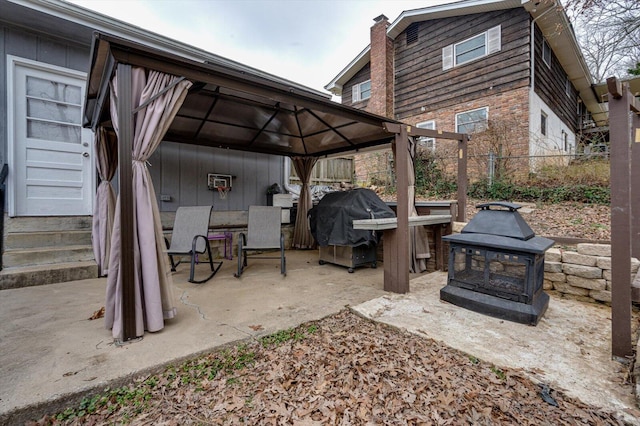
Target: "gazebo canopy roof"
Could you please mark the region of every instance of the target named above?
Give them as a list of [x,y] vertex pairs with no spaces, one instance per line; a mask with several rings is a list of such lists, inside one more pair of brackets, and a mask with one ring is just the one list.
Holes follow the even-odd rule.
[[93,41],[85,107],[85,126],[95,129],[100,125],[110,125],[109,96],[109,83],[119,62],[171,74],[190,80],[193,84],[183,104],[164,137],[168,141],[289,156],[312,156],[319,157],[380,146],[391,143],[395,135],[385,130],[382,124],[396,121],[332,102],[327,95],[262,72],[251,73],[251,69],[219,62],[203,56],[200,60],[161,50],[96,31]]

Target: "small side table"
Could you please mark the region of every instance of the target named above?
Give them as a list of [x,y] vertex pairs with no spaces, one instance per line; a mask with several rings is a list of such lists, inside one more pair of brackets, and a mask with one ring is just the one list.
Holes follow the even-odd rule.
[[232,232],[226,231],[222,233],[208,233],[208,241],[224,240],[224,257],[229,260],[233,260],[232,251],[233,236]]

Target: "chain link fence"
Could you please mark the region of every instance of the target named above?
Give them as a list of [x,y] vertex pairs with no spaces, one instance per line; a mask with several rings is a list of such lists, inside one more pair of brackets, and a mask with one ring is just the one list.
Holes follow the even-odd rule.
[[[534,156],[506,156],[491,152],[483,155],[473,154],[468,156],[467,168],[468,180],[470,187],[486,185],[488,187],[498,184],[505,184],[546,188],[571,185],[579,185],[607,187],[609,183],[609,155],[605,150],[587,153],[573,154],[554,154]],[[455,195],[456,187],[458,158],[454,155],[445,155],[424,149],[418,151],[414,162],[415,166],[416,192],[422,195],[430,195],[443,197]],[[395,192],[395,176],[393,172],[392,158],[389,164],[379,164],[377,169],[369,168],[365,177],[366,184],[384,188],[388,192]]]

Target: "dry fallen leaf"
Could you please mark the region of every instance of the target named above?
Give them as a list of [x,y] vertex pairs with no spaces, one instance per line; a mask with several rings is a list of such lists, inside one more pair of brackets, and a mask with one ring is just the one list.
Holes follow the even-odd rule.
[[[550,391],[558,407],[545,403],[539,394],[540,388],[519,372],[479,360],[471,362],[468,354],[456,351],[439,342],[367,320],[346,310],[313,323],[316,332],[309,333],[309,324],[304,324],[296,331],[305,331],[305,337],[266,347],[256,341],[214,352],[150,378],[141,378],[138,384],[144,386],[145,406],[142,410],[132,401],[127,405],[97,407],[94,413],[76,418],[73,424],[114,424],[123,423],[169,425],[196,424],[229,425],[241,424],[338,425],[378,425],[413,424],[454,425],[460,424],[523,425],[542,424],[565,425],[575,424],[608,425],[625,424],[614,415],[571,398],[558,391]],[[252,360],[239,367],[220,368],[226,361],[246,358],[249,352]],[[504,374],[504,378],[497,378],[497,368]],[[61,424],[43,421],[39,424]]]
[[104,317],[105,311],[105,307],[101,307],[100,309],[96,311],[87,319],[92,320],[98,319]]

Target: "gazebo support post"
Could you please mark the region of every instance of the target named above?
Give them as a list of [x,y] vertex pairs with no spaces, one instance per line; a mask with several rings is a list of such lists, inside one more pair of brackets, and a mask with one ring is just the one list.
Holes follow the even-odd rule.
[[395,123],[384,123],[384,129],[390,133],[395,133],[395,158],[396,164],[397,224],[396,228],[385,232],[385,248],[383,252],[384,274],[384,290],[396,293],[409,293],[409,255],[408,196],[408,167],[409,163],[408,138],[408,132],[406,126]]
[[614,76],[607,80],[609,95],[608,103],[609,107],[611,190],[611,213],[612,299],[612,356],[623,360],[632,355],[633,351],[631,339],[631,281],[630,277],[631,237],[631,217],[630,204],[631,172],[630,163],[631,135],[629,117],[630,107],[634,101],[626,85],[621,85]]
[[118,139],[119,186],[120,204],[120,225],[121,229],[120,236],[120,265],[119,272],[122,278],[122,333],[121,340],[125,342],[136,338],[135,307],[134,259],[133,246],[133,198],[132,175],[132,149],[134,133],[134,122],[131,93],[132,89],[132,69],[131,65],[119,63],[117,67],[117,83],[118,97],[117,101],[119,134]]
[[[631,129],[633,141],[631,151],[631,168],[630,187],[631,205],[631,239],[632,243],[631,252],[632,257],[640,259],[640,113],[636,110],[631,119]],[[635,107],[638,108],[638,103],[636,100]],[[635,301],[640,301],[640,294],[638,300],[632,299]]]
[[396,174],[397,212],[397,228],[395,234],[395,253],[392,270],[392,276],[388,279],[385,275],[384,287],[385,291],[389,291],[397,293],[408,293],[410,289],[409,282],[409,233],[408,218],[409,214],[408,205],[408,177],[409,157],[407,128],[403,125],[398,125],[398,131],[395,135],[396,155]]

